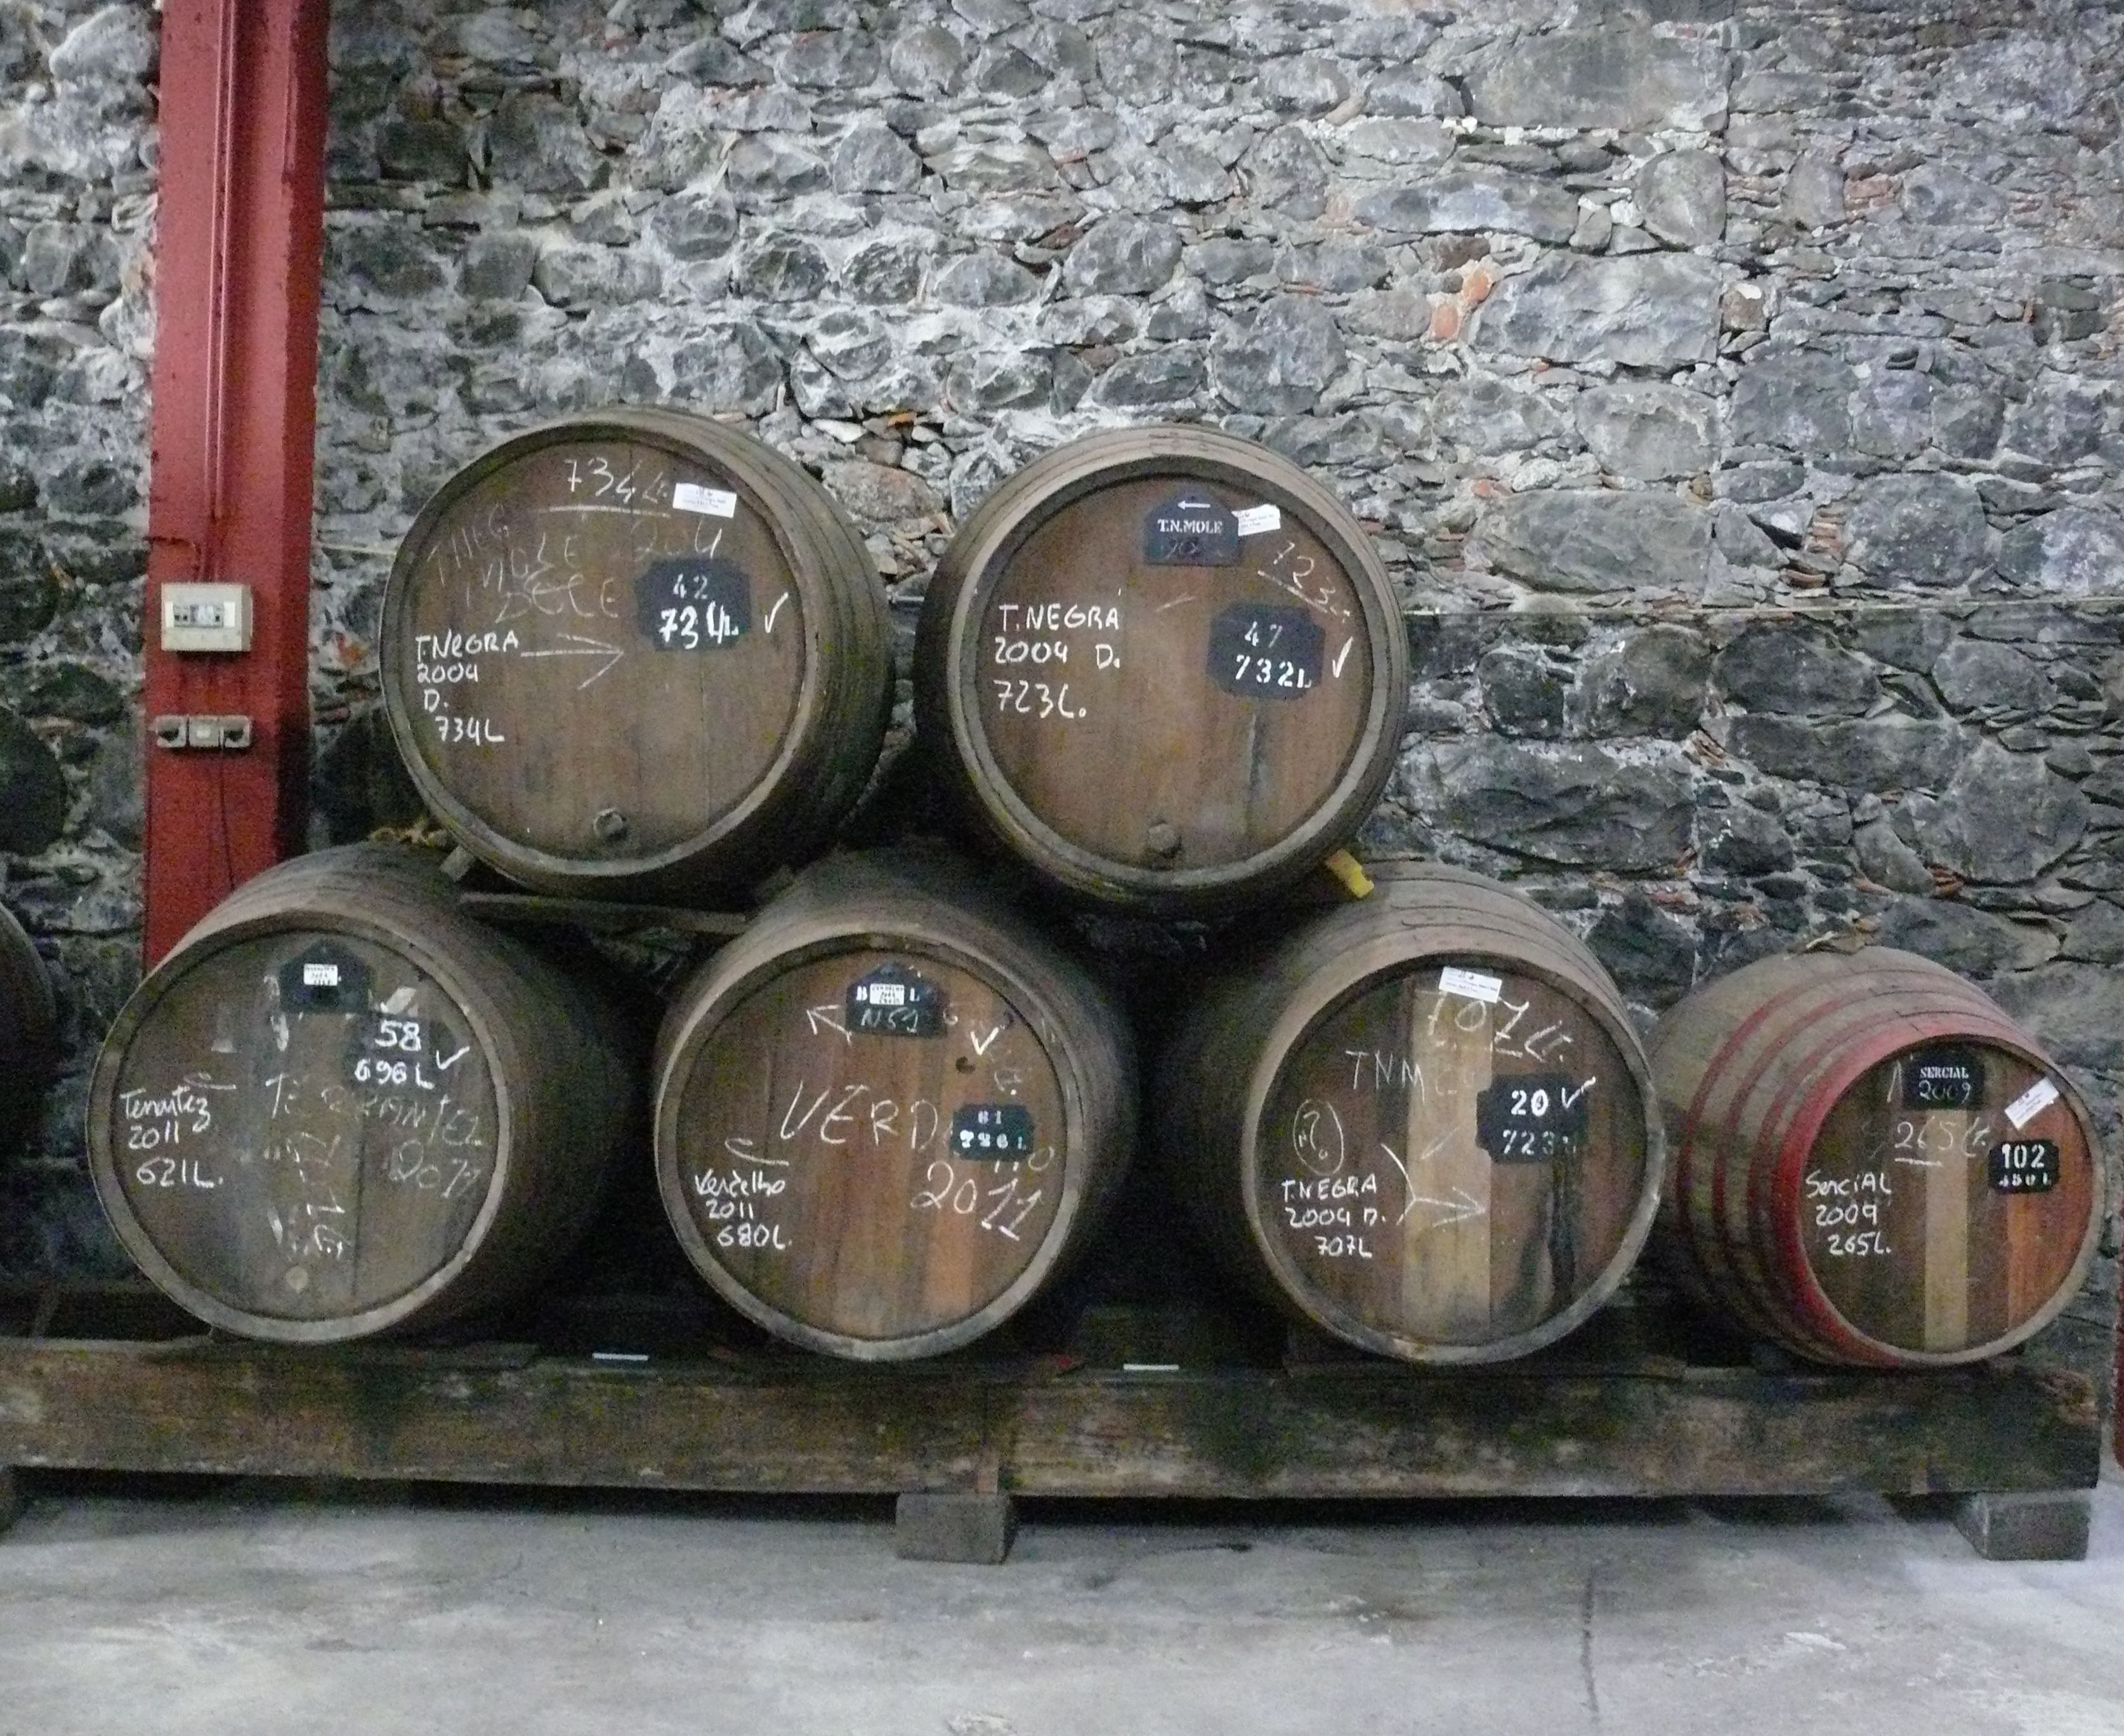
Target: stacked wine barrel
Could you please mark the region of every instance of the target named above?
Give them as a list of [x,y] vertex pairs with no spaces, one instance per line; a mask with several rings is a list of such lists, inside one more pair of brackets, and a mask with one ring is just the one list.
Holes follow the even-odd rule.
[[92,1166],[113,1224],[148,1275],[205,1320],[253,1336],[312,1343],[460,1320],[523,1293],[566,1251],[635,1138],[684,1255],[736,1313],[796,1346],[860,1362],[923,1357],[967,1346],[1015,1315],[1083,1255],[1137,1146],[1137,1056],[1127,1021],[1053,920],[1064,912],[1219,922],[1217,965],[1187,983],[1147,1100],[1154,1161],[1230,1280],[1304,1326],[1412,1364],[1494,1363],[1553,1343],[1614,1297],[1652,1236],[1701,1306],[1810,1358],[1858,1366],[1920,1367],[1997,1354],[2053,1320],[2083,1278],[2105,1193],[2103,1159],[2084,1105],[2059,1069],[1976,990],[1926,962],[1887,951],[1771,959],[1706,986],[1662,1021],[1649,1055],[1614,981],[1564,923],[1497,883],[1436,863],[1344,870],[1335,903],[1290,895],[1358,830],[1393,770],[1405,719],[1409,652],[1392,586],[1360,525],[1319,484],[1266,448],[1204,428],[1140,428],[1068,444],[998,487],[951,540],[923,602],[914,667],[919,751],[963,833],[1004,875],[928,848],[818,858],[874,773],[893,689],[892,635],[879,578],[848,518],[804,472],[728,427],[667,410],[610,409],[515,435],[453,477],[413,523],[392,572],[383,619],[384,703],[415,783],[457,844],[508,882],[554,899],[750,904],[767,876],[801,871],[671,995],[646,1068],[601,998],[544,954],[468,919],[431,857],[369,846],[291,863],[239,891],[148,978],[110,1033],[91,1093]]
[[715,422],[662,410],[623,409],[561,421],[508,440],[449,479],[418,515],[400,548],[386,591],[382,631],[383,698],[402,758],[429,808],[470,853],[509,877],[541,892],[580,896],[685,898],[733,891],[821,847],[867,782],[880,750],[893,688],[890,628],[880,578],[848,519],[803,472],[768,449]]
[[1111,907],[1167,915],[1199,915],[1255,905],[1299,878],[1352,835],[1379,798],[1398,756],[1409,679],[1406,634],[1390,583],[1362,528],[1328,491],[1266,448],[1206,429],[1164,426],[1091,436],[1046,456],[999,487],[969,518],[942,560],[924,602],[916,655],[919,722],[943,779],[977,832],[1066,892]]
[[404,849],[359,844],[295,859],[250,881],[188,933],[125,1006],[103,1047],[91,1085],[88,1131],[91,1169],[108,1218],[138,1264],[166,1292],[208,1323],[256,1338],[313,1344],[444,1323],[510,1300],[536,1282],[581,1235],[629,1127],[637,1073],[611,1010],[530,949],[462,915],[432,857]]
[[1185,1164],[1187,1197],[1207,1239],[1235,1272],[1296,1315],[1362,1348],[1420,1362],[1496,1362],[1551,1343],[1586,1319],[1619,1287],[1647,1238],[1659,1197],[1662,1153],[1650,1068],[1613,982],[1581,942],[1534,905],[1476,875],[1413,865],[1381,880],[1373,896],[1297,925],[1270,950],[1209,985],[1185,1022],[1156,1085],[1163,1143]]
[[667,1212],[690,1258],[739,1310],[786,1340],[860,1360],[895,1360],[963,1346],[1017,1311],[1083,1244],[1133,1149],[1135,1103],[1135,1055],[1120,1013],[1083,971],[1006,906],[969,890],[963,867],[931,858],[833,859],[810,873],[679,993],[657,1046],[656,1168]]
[[2084,1102],[2057,1066],[1979,991],[1938,964],[1884,947],[1849,956],[1824,953],[1764,960],[1707,986],[1661,1021],[1653,1060],[1675,1153],[1665,1240],[1685,1281],[1712,1306],[1803,1355],[1829,1362],[1884,1367],[1942,1366],[1992,1357],[2024,1341],[2056,1316],[2078,1291],[2094,1250],[2106,1195],[2099,1144]]

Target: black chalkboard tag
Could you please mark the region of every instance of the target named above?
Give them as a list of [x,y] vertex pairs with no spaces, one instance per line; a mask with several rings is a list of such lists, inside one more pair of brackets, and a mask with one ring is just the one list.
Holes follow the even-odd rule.
[[937,985],[897,964],[886,964],[850,985],[845,996],[845,1023],[850,1033],[932,1037],[943,1034],[946,999]]
[[1235,566],[1239,560],[1238,526],[1233,515],[1205,489],[1184,490],[1153,509],[1145,519],[1143,531],[1143,557],[1147,564],[1194,567]]
[[323,939],[283,964],[278,974],[281,1007],[295,1013],[365,1013],[369,1004],[370,974],[366,965],[341,945]]
[[659,561],[648,567],[636,584],[638,628],[656,648],[678,652],[708,652],[728,647],[751,628],[750,585],[744,572],[732,562],[712,557],[695,557]]
[[1989,1184],[1992,1191],[2007,1193],[2044,1193],[2055,1189],[2060,1179],[2060,1148],[2056,1142],[2046,1140],[2007,1139],[1995,1146],[1988,1155]]
[[1948,1111],[1983,1108],[1985,1074],[1981,1058],[1974,1049],[1961,1045],[1936,1045],[1917,1050],[1902,1061],[1902,1108],[1915,1111]]
[[1274,605],[1233,605],[1212,619],[1208,670],[1220,689],[1238,696],[1290,699],[1302,699],[1319,687],[1325,640],[1322,628],[1303,609]]
[[1035,1127],[1030,1109],[1017,1104],[966,1104],[955,1112],[952,1124],[950,1146],[952,1155],[964,1159],[1012,1161],[1032,1155],[1035,1150]]
[[1569,1076],[1557,1073],[1533,1073],[1501,1077],[1477,1096],[1478,1141],[1495,1163],[1544,1163],[1576,1153],[1587,1131],[1589,1091],[1575,1088]]

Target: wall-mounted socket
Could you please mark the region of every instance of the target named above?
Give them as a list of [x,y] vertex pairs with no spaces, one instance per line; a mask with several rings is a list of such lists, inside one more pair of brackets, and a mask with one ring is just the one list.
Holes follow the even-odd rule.
[[254,725],[250,717],[167,714],[156,717],[152,722],[152,736],[157,746],[167,750],[242,750],[252,746]]
[[226,583],[168,583],[161,589],[161,644],[164,651],[184,653],[241,653],[251,649],[252,629],[251,591],[247,585]]

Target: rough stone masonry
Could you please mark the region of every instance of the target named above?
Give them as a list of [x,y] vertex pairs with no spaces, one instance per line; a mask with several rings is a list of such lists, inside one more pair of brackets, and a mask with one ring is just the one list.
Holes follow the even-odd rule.
[[[374,719],[378,605],[393,543],[430,487],[496,435],[615,396],[679,403],[735,420],[820,474],[860,522],[907,611],[956,518],[1028,457],[1093,427],[1200,418],[1267,441],[1325,477],[1371,527],[1405,590],[1419,676],[1402,770],[1365,842],[1436,854],[1513,879],[1579,925],[1647,1015],[1705,975],[1812,938],[1861,933],[1922,950],[1981,980],[2077,1071],[2114,1141],[2124,1080],[2124,7],[2033,0],[1484,0],[1479,4],[1177,0],[646,0],[477,9],[348,0],[336,4],[315,605],[319,836],[358,833],[401,797]],[[143,401],[152,339],[155,16],[144,5],[0,0],[0,895],[38,935],[66,982],[70,1057],[39,1146],[0,1174],[0,1273],[94,1270],[115,1262],[80,1169],[81,1070],[136,971]],[[2105,1321],[2094,1291],[2069,1325],[2092,1348]]]

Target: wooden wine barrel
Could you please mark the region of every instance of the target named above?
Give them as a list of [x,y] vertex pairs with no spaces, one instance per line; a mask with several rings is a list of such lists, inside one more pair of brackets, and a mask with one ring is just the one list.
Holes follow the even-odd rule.
[[0,1154],[5,1154],[26,1131],[50,1066],[56,1033],[56,1001],[49,974],[26,934],[9,912],[0,908]]
[[918,718],[965,811],[988,837],[1063,888],[1112,906],[1173,915],[1244,906],[1290,884],[1347,840],[1375,803],[1397,760],[1409,681],[1405,628],[1388,576],[1361,527],[1330,492],[1266,448],[1202,427],[1163,426],[1095,435],[1052,452],[999,486],[967,520],[940,562],[921,614],[916,666]]
[[905,856],[832,858],[802,876],[680,992],[662,1028],[656,1069],[656,1164],[666,1211],[692,1262],[726,1299],[771,1333],[807,1348],[864,1362],[941,1353],[970,1342],[1017,1311],[1083,1243],[1131,1152],[1136,1102],[1134,1053],[1121,1014],[1086,975],[1006,908],[975,891],[964,866]]
[[609,1014],[577,986],[519,943],[459,915],[430,856],[370,844],[300,858],[250,881],[190,931],[124,1007],[100,1055],[89,1092],[91,1170],[108,1217],[143,1271],[172,1297],[208,1323],[249,1337],[310,1344],[435,1324],[509,1299],[572,1246],[597,1203],[609,1156],[626,1131],[637,1083]]
[[1661,1241],[1692,1287],[1755,1331],[1809,1357],[1835,1363],[1903,1367],[1954,1364],[1993,1356],[2024,1340],[2053,1319],[2078,1291],[2093,1254],[2106,1192],[2104,1164],[2084,1103],[2056,1066],[1980,990],[1928,959],[1876,947],[1851,955],[1823,953],[1767,958],[1699,989],[1661,1019],[1652,1057],[1670,1133],[1672,1167]]
[[1656,1207],[1663,1155],[1648,1066],[1616,989],[1585,945],[1535,905],[1480,877],[1427,863],[1382,865],[1373,895],[1299,924],[1263,953],[1215,981],[1190,1009],[1158,1075],[1154,1099],[1163,1147],[1179,1165],[1186,1197],[1206,1238],[1234,1270],[1290,1310],[1350,1343],[1417,1363],[1502,1361],[1555,1340],[1583,1321],[1616,1290],[1642,1249]]
[[538,891],[585,896],[679,897],[740,887],[820,846],[861,793],[878,756],[892,694],[892,636],[883,589],[863,545],[840,510],[802,471],[766,447],[718,424],[665,410],[611,409],[543,426],[500,443],[451,478],[421,512],[402,543],[385,594],[380,648],[384,698],[397,742],[425,802],[466,849],[510,877]]

